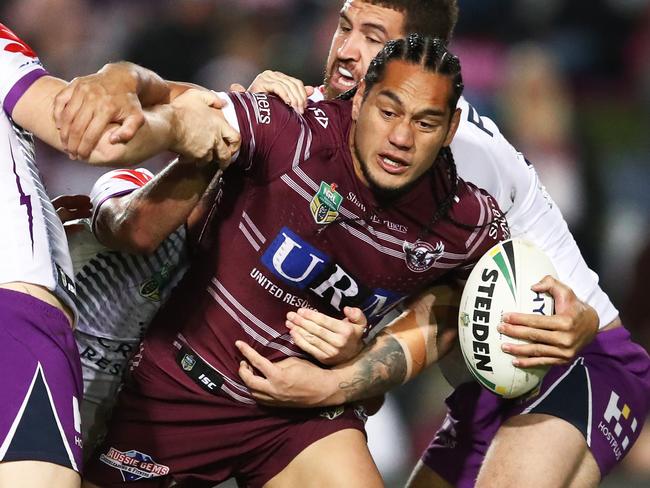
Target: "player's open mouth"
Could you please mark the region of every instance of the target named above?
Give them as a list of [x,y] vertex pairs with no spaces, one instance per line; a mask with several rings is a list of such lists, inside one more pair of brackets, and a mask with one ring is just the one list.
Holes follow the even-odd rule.
[[398,158],[386,156],[381,154],[377,156],[377,160],[382,169],[387,172],[391,174],[401,174],[408,170],[409,165],[404,161]]
[[347,69],[339,65],[336,69],[333,74],[332,79],[333,84],[337,85],[344,90],[352,89],[356,84],[353,73]]

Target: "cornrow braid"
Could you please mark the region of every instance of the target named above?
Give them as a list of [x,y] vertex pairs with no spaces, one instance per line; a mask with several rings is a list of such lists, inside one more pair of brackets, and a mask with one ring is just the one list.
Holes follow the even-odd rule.
[[[383,48],[371,62],[364,78],[365,84],[364,97],[368,94],[374,85],[383,79],[388,62],[395,60],[400,60],[419,65],[426,71],[449,76],[452,82],[452,94],[449,98],[448,103],[452,117],[464,87],[461,72],[460,60],[448,50],[443,39],[423,36],[419,34],[410,34],[404,39],[399,39],[388,41]],[[350,97],[349,92],[343,94],[346,99]]]

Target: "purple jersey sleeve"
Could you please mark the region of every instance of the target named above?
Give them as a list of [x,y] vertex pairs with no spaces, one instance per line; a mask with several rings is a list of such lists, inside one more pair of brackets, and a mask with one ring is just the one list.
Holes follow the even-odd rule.
[[0,23],[0,101],[6,114],[11,117],[15,105],[29,87],[39,78],[47,74],[36,55],[30,47],[5,26]]

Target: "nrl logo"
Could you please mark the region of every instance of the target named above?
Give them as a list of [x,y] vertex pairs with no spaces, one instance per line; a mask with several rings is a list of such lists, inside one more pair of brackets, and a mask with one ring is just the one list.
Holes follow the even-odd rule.
[[442,256],[445,248],[443,242],[438,242],[435,247],[427,242],[421,241],[417,241],[413,243],[409,243],[405,241],[403,245],[403,249],[405,253],[405,260],[408,268],[414,272],[424,272],[431,268],[438,259]]
[[319,190],[310,203],[310,209],[314,219],[317,224],[328,224],[333,222],[338,217],[339,213],[338,211],[343,200],[343,197],[336,191],[337,185],[334,183],[328,185],[326,182],[321,182]]
[[464,312],[460,315],[460,320],[462,324],[464,327],[468,327],[470,323],[470,318],[468,313]]
[[191,371],[195,365],[196,364],[196,360],[193,356],[189,354],[185,354],[181,360],[181,367],[186,371]]
[[151,301],[157,302],[161,302],[161,290],[169,281],[171,272],[171,268],[167,263],[149,279],[143,282],[140,286],[139,291],[141,296]]

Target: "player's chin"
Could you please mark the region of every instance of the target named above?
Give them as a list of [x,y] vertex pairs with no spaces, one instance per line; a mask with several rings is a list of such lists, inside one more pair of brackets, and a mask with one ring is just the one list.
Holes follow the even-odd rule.
[[386,199],[393,199],[405,194],[412,185],[410,180],[406,178],[393,176],[385,176],[381,178],[374,178],[371,182],[371,188],[378,197]]

